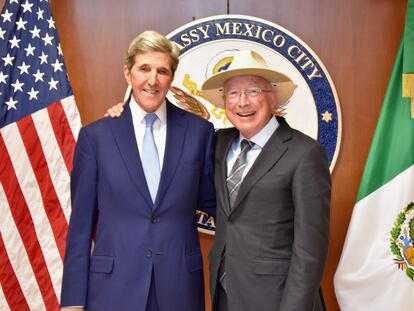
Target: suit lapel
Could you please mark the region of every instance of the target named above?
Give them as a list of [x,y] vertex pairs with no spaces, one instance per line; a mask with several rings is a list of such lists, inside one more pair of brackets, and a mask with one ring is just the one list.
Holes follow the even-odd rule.
[[182,118],[185,113],[184,111],[176,107],[167,100],[167,130],[165,152],[160,181],[156,199],[154,209],[158,207],[167,192],[178,166],[184,146],[183,146],[186,134],[187,124]]
[[285,118],[278,118],[279,126],[270,138],[259,155],[251,168],[243,180],[240,186],[239,192],[231,212],[232,214],[235,211],[248,193],[261,177],[267,173],[279,160],[287,150],[287,147],[283,143],[291,139],[291,129],[284,119]]
[[132,119],[131,111],[128,102],[125,106],[124,112],[120,117],[109,122],[115,140],[120,152],[122,158],[131,178],[133,181],[137,189],[145,199],[150,206],[152,206],[152,200],[149,192],[144,173],[141,160],[138,149]]
[[229,216],[231,211],[229,201],[229,197],[227,189],[227,181],[226,183],[227,175],[227,156],[230,148],[233,142],[238,135],[238,131],[234,128],[231,129],[223,130],[219,133],[219,137],[217,141],[215,153],[216,163],[216,174],[220,175],[215,177],[218,184],[217,189],[222,189],[222,191],[218,190],[217,197],[220,201],[218,206],[222,207],[223,210],[226,215]]

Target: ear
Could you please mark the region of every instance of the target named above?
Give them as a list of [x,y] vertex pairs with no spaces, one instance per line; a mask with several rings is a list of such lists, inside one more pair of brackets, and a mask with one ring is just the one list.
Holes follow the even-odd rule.
[[277,110],[279,108],[279,104],[277,96],[277,91],[275,87],[272,87],[272,92],[269,93],[269,95],[271,99],[271,109],[273,110]]
[[124,65],[123,69],[124,75],[125,78],[129,86],[130,84],[131,86],[131,75],[130,71],[127,66],[128,65]]

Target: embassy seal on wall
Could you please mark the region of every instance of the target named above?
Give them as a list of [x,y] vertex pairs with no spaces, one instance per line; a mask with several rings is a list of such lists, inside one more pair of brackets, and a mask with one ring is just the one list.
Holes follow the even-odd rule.
[[[232,126],[226,116],[225,111],[205,99],[200,88],[205,79],[213,74],[227,69],[231,62],[236,51],[249,49],[254,50],[263,56],[270,67],[274,68],[290,77],[296,86],[294,93],[289,102],[285,107],[283,114],[290,126],[299,130],[320,142],[326,149],[331,172],[334,167],[339,152],[341,136],[341,118],[339,102],[334,85],[324,66],[315,53],[301,40],[289,31],[274,23],[254,17],[241,15],[219,15],[198,20],[184,25],[166,36],[180,47],[180,64],[178,68],[168,96],[169,100],[182,108],[192,112],[213,123],[216,129]],[[214,233],[215,227],[214,218],[198,210],[198,227],[201,232]]]

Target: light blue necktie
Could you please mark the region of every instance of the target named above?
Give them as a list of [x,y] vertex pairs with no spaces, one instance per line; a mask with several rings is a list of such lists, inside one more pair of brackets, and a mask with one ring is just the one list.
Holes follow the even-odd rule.
[[157,119],[157,115],[153,113],[145,115],[146,126],[146,130],[144,135],[143,144],[142,161],[144,172],[149,190],[154,203],[156,197],[160,179],[160,168],[159,157],[153,134],[153,122]]

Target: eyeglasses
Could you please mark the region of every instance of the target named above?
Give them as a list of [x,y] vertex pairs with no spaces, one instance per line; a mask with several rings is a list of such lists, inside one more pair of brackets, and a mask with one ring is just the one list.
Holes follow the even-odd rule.
[[224,96],[228,98],[229,99],[235,99],[240,97],[242,93],[249,97],[255,97],[259,96],[262,92],[270,92],[273,90],[266,90],[259,88],[251,87],[253,88],[250,88],[243,90],[232,89],[225,92],[224,91]]

